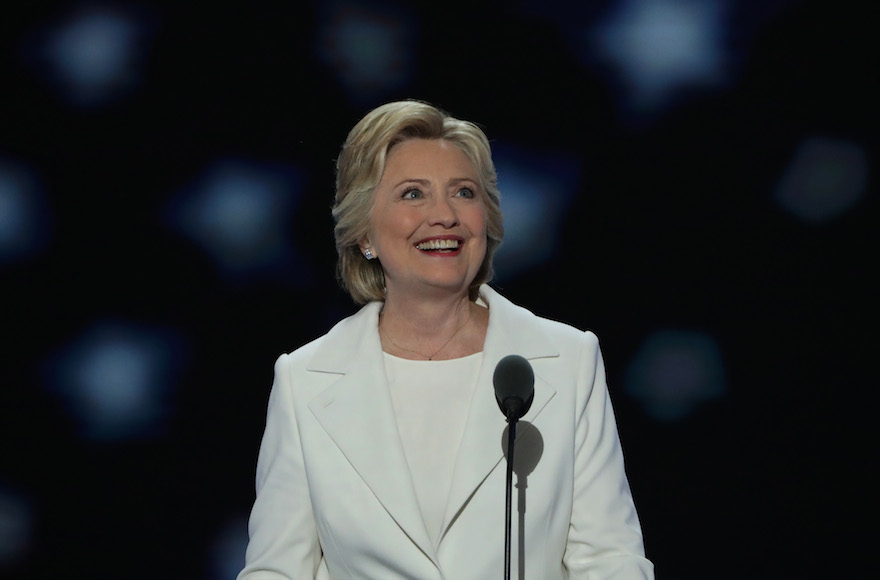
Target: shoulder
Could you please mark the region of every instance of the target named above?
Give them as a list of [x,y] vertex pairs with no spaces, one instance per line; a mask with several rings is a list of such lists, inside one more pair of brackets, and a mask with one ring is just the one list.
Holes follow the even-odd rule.
[[558,340],[573,341],[583,344],[593,344],[598,345],[598,338],[595,333],[589,330],[583,330],[564,322],[534,315],[536,323],[550,335]]
[[376,327],[381,303],[373,302],[364,306],[357,312],[339,321],[326,333],[290,352],[280,355],[276,363],[276,373],[279,367],[294,369],[326,370],[331,372],[345,370],[350,366],[352,354],[372,342],[378,342]]
[[490,306],[490,311],[499,318],[503,318],[506,331],[524,336],[540,334],[563,351],[572,348],[598,350],[599,339],[592,331],[583,330],[564,322],[543,317],[522,306],[515,304],[497,291],[486,285],[481,288],[481,295]]
[[556,349],[559,355],[556,361],[569,367],[574,371],[580,373],[589,368],[591,374],[601,358],[601,354],[598,337],[590,330],[585,331],[566,323],[542,317],[535,315],[535,327],[539,328]]

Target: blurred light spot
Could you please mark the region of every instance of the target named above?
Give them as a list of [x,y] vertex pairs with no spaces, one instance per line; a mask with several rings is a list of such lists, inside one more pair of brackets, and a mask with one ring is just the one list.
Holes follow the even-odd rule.
[[837,217],[853,207],[865,193],[869,175],[869,164],[866,152],[856,144],[846,141],[814,137],[806,140],[797,148],[793,159],[776,188],[775,199],[785,210],[804,222],[813,223],[821,222]]
[[22,559],[30,549],[34,527],[34,518],[30,507],[24,498],[8,489],[4,486],[0,486],[0,571],[14,564]]
[[97,322],[49,363],[48,381],[50,389],[60,397],[68,412],[79,421],[82,433],[87,439],[108,440],[151,437],[162,434],[171,411],[169,399],[175,389],[182,354],[181,350],[182,340],[177,334],[164,330],[114,322]]
[[44,196],[37,183],[36,179],[29,171],[0,159],[0,265],[27,258],[43,249],[47,243],[49,217]]
[[413,39],[417,23],[411,13],[401,6],[363,2],[340,2],[322,3],[323,14],[317,35],[317,56],[332,72],[352,102],[365,103],[376,101],[406,86],[413,74],[415,45]]
[[714,339],[704,333],[675,330],[662,330],[654,333],[646,339],[630,364],[625,377],[625,389],[628,394],[642,403],[645,413],[660,421],[673,421],[689,416],[701,403],[721,397],[725,391],[725,373],[721,353]]
[[593,40],[598,47],[601,57],[609,61],[616,67],[628,93],[629,100],[636,109],[653,109],[667,104],[670,98],[681,88],[714,85],[724,81],[725,56],[722,48],[723,38],[722,22],[726,7],[724,0],[625,0],[617,4],[617,9],[595,31]]
[[577,162],[564,154],[546,154],[523,150],[503,144],[493,144],[493,152],[501,191],[505,233],[503,242],[495,259],[496,279],[503,280],[538,265],[552,257],[558,246],[562,222],[577,190],[580,172]]
[[245,553],[248,542],[248,522],[246,517],[239,517],[231,520],[220,530],[213,542],[210,552],[211,563],[210,561],[211,578],[218,580],[225,580],[236,577],[245,565]]
[[[232,277],[277,269],[290,270],[290,260],[300,260],[291,245],[289,233],[294,208],[300,194],[300,175],[290,168],[262,166],[255,163],[228,161],[217,163],[207,169],[194,186],[171,203],[167,209],[167,221],[176,230],[206,251],[224,272]],[[298,267],[300,277],[307,277],[307,269]]]
[[25,49],[26,55],[49,82],[58,87],[64,97],[74,105],[83,106],[102,105],[121,96],[137,85],[140,80],[148,18],[143,11],[129,7],[93,7],[83,8],[64,19],[46,27]]

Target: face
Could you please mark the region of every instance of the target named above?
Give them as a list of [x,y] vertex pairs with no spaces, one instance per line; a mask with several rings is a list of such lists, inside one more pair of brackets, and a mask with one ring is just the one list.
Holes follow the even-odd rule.
[[381,263],[385,274],[387,294],[414,297],[440,293],[467,294],[470,283],[475,277],[485,257],[487,236],[484,197],[476,172],[464,154],[452,143],[442,140],[410,139],[395,146],[389,153],[382,178],[376,190],[372,209],[371,232],[361,244],[362,248],[370,247]]

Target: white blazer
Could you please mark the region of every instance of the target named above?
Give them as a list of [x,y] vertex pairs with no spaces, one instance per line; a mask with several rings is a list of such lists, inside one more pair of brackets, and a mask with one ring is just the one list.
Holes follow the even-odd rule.
[[257,469],[257,494],[249,522],[250,539],[240,580],[317,579],[353,579],[484,580],[503,576],[506,463],[503,459],[507,424],[495,400],[492,378],[496,363],[507,354],[519,354],[531,362],[536,376],[534,402],[519,424],[516,449],[511,564],[512,578],[535,580],[571,578],[653,580],[653,565],[644,556],[641,530],[631,496],[597,340],[594,334],[538,317],[505,299],[486,285],[479,291],[490,312],[481,370],[457,458],[439,545],[433,546],[423,521],[398,432],[388,388],[377,325],[381,303],[370,303],[322,337],[278,359]]

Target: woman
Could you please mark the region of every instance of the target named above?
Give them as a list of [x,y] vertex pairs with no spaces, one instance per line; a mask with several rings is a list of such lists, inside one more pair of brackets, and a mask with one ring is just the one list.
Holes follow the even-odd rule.
[[496,176],[487,139],[480,129],[418,101],[390,103],[371,111],[349,134],[337,163],[335,231],[341,281],[356,302],[366,305],[356,314],[338,323],[328,334],[278,359],[257,472],[257,497],[251,516],[247,563],[238,579],[310,578],[483,580],[501,575],[504,567],[505,464],[502,445],[506,424],[493,395],[492,374],[500,358],[516,353],[530,360],[536,377],[534,399],[517,440],[517,480],[518,513],[513,518],[512,570],[515,577],[542,580],[561,578],[653,578],[652,564],[644,557],[640,528],[628,486],[596,336],[540,318],[506,300],[485,284],[492,278],[492,259],[503,235]]

